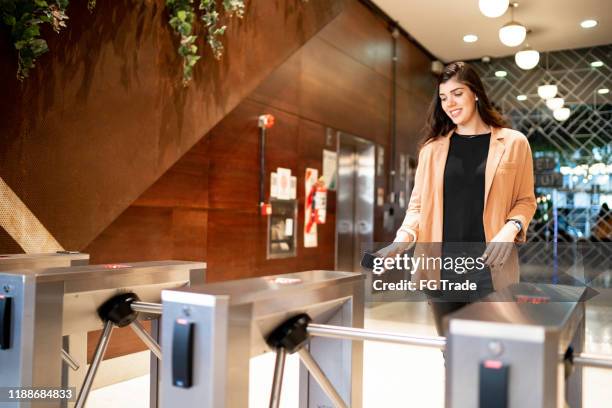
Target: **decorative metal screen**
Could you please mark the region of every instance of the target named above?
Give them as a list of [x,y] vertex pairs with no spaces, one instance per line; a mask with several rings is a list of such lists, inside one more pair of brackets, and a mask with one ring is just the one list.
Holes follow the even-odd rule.
[[[519,68],[512,57],[494,59],[489,63],[472,61],[482,78],[490,98],[511,122],[512,127],[524,133],[529,139],[535,158],[547,157],[554,161],[554,169],[547,174],[537,174],[536,196],[538,200],[538,210],[528,230],[528,241],[556,241],[560,242],[591,241],[612,241],[612,213],[608,208],[612,206],[612,93],[604,91],[612,88],[612,44],[589,48],[542,53],[538,67],[528,71]],[[572,112],[566,121],[558,121],[537,92],[538,86],[546,83],[557,84],[558,96],[565,99],[565,106]],[[499,71],[506,71],[506,77],[495,75]],[[526,96],[524,100],[517,99],[518,94]]]

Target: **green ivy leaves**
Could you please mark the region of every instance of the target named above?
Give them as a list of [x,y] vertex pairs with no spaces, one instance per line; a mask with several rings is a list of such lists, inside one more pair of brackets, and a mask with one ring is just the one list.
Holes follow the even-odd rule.
[[[36,60],[49,50],[47,43],[40,35],[40,24],[50,24],[56,33],[66,26],[67,16],[65,12],[69,4],[69,0],[0,0],[0,21],[10,28],[11,39],[18,54],[18,62],[17,77],[20,81],[28,77],[30,70],[35,67]],[[170,15],[169,25],[180,38],[178,50],[179,55],[183,58],[183,82],[185,86],[191,81],[193,74],[193,68],[201,57],[198,53],[197,37],[194,33],[194,24],[196,20],[196,12],[193,4],[194,0],[164,0]],[[198,7],[202,14],[200,18],[207,31],[206,40],[212,51],[214,58],[220,59],[223,53],[223,46],[219,37],[225,34],[226,26],[218,26],[220,16],[216,0],[200,0]],[[226,14],[230,17],[235,16],[241,19],[244,15],[245,7],[244,0],[220,0]],[[96,4],[96,0],[87,0],[87,8],[92,12]]]
[[[183,85],[187,85],[192,79],[194,66],[200,58],[198,54],[198,49],[195,43],[197,37],[193,32],[193,26],[196,14],[192,0],[166,0],[166,5],[170,14],[170,25],[174,29],[175,33],[181,37],[178,50],[183,59]],[[201,19],[207,30],[206,41],[211,48],[213,55],[216,59],[220,59],[223,52],[223,46],[219,38],[225,33],[226,26],[218,27],[219,15],[217,8],[217,4],[215,0],[200,0],[198,8],[202,12]],[[243,0],[224,0],[223,5],[225,12],[230,16],[243,17],[245,5]]]
[[65,22],[68,18],[64,12],[68,4],[68,0],[60,0],[49,2],[41,0],[19,1],[1,0],[0,5],[0,17],[2,22],[10,28],[11,38],[18,55],[17,79],[22,80],[28,77],[30,70],[35,67],[35,63],[38,57],[48,51],[48,44],[40,35],[40,25],[44,23],[51,24],[56,32],[67,26]]

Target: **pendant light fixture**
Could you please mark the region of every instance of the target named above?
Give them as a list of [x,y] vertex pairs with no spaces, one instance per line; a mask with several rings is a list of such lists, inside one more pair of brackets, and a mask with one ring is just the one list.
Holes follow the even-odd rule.
[[540,53],[536,50],[532,49],[527,43],[523,50],[520,51],[515,54],[515,62],[521,69],[525,70],[529,70],[535,67],[538,63],[540,59]]
[[518,7],[518,3],[513,3],[510,5],[511,9],[511,21],[503,26],[499,31],[499,38],[502,43],[507,46],[511,47],[515,47],[521,44],[525,40],[527,31],[525,26],[515,21],[514,20],[514,8]]
[[554,97],[554,98],[547,99],[546,102],[547,107],[553,111],[562,108],[565,102],[563,98],[558,97]]
[[561,122],[567,120],[571,114],[570,109],[566,107],[562,107],[553,111],[553,115],[556,120]]
[[537,91],[539,96],[543,99],[547,100],[553,98],[557,95],[558,90],[557,85],[549,84],[544,85],[538,86]]
[[479,0],[479,6],[481,13],[487,17],[494,18],[502,16],[506,11],[509,5],[509,0]]
[[[538,86],[537,91],[538,94],[542,99],[547,100],[553,98],[557,95],[558,89],[557,85],[550,83],[553,82],[549,80],[543,85]],[[545,70],[544,68],[545,76],[552,77],[549,71],[548,57],[548,53],[546,53]]]

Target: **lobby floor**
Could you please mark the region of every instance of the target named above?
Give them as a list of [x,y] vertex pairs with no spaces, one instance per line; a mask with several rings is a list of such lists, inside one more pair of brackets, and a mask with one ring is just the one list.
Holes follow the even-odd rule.
[[[366,341],[364,347],[363,408],[405,408],[409,402],[412,407],[444,408],[444,365],[441,352],[435,349]],[[436,335],[427,303],[417,302],[394,302],[382,304],[366,309],[365,327],[369,328],[418,335]],[[148,375],[92,391],[87,408],[148,408]],[[587,352],[612,355],[612,308],[595,306],[587,308],[587,323],[586,332]],[[583,408],[608,408],[612,399],[612,370],[585,368],[584,373]],[[251,359],[250,408],[268,408],[274,360],[274,355],[268,354]],[[282,408],[298,408],[297,385],[299,362],[296,356],[288,356],[283,384]]]

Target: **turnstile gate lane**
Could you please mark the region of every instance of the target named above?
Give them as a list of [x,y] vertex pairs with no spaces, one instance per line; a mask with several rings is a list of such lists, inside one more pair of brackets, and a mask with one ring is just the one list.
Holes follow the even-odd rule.
[[[163,291],[162,348],[163,356],[162,407],[179,406],[186,408],[245,408],[249,402],[249,358],[278,349],[265,343],[266,336],[279,324],[294,314],[307,313],[318,322],[363,327],[363,306],[364,274],[349,272],[317,270],[214,283],[188,289]],[[300,408],[312,408],[333,405],[343,407],[348,405],[335,404],[328,394],[336,394],[354,408],[362,408],[362,343],[318,337],[310,340],[308,351],[313,356],[300,366],[299,385]],[[277,356],[270,406],[274,408],[278,404],[282,382],[281,373],[284,357],[281,351]],[[334,385],[328,387],[325,378]],[[325,375],[316,377],[321,371]]]
[[124,293],[113,296],[103,303],[97,310],[98,315],[104,323],[104,328],[96,348],[93,360],[86,374],[85,379],[78,395],[75,407],[80,408],[84,407],[88,398],[97,371],[107,349],[114,326],[121,327],[130,326],[159,360],[162,356],[160,346],[147,332],[137,320],[139,312],[135,311],[132,307],[134,303],[139,302],[138,296],[134,293]]
[[[11,298],[14,309],[12,313],[11,348],[0,352],[0,386],[61,388],[80,387],[86,368],[87,332],[100,329],[102,325],[95,312],[98,305],[110,296],[130,290],[136,291],[143,301],[143,313],[151,315],[140,317],[146,320],[153,318],[151,337],[140,336],[153,351],[151,358],[151,408],[158,408],[159,346],[152,347],[159,334],[157,320],[160,308],[159,304],[151,309],[150,302],[159,302],[162,289],[178,288],[204,282],[206,264],[202,262],[172,261],[161,261],[95,265],[81,265],[35,269],[2,270],[3,261],[0,257],[0,288],[8,288],[4,295]],[[10,407],[49,407],[49,402],[10,403]],[[56,407],[73,407],[73,402],[61,401]],[[137,324],[133,328],[137,333],[142,334]],[[83,262],[84,254],[78,254],[79,262]],[[55,256],[55,259],[66,260],[68,256],[63,257]],[[48,352],[56,348],[57,355]],[[68,367],[79,368],[74,372]]]

